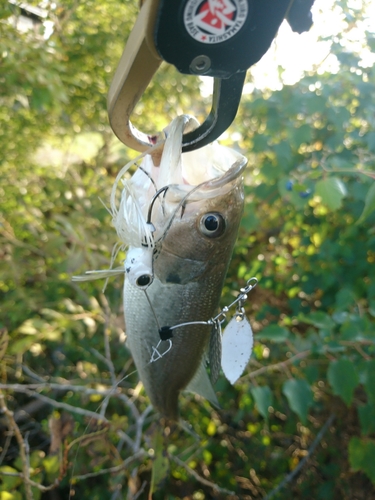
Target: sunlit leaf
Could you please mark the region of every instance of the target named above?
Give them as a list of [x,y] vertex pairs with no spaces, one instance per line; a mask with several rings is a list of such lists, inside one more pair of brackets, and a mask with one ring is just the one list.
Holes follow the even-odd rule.
[[365,221],[368,216],[375,210],[375,183],[373,183],[367,193],[365,200],[365,205],[363,209],[362,213],[356,223],[360,224]]
[[20,491],[15,491],[3,490],[5,491],[0,491],[0,500],[23,500],[22,495]]
[[[0,490],[4,490],[10,492],[14,489],[19,485],[22,484],[22,478],[20,477],[12,476],[8,476],[4,474],[2,474],[2,472],[11,474],[15,474],[19,473],[19,471],[12,467],[5,465],[4,465],[0,467],[0,473],[1,481]],[[0,499],[2,498],[0,492]],[[5,495],[4,498],[6,498]]]
[[336,210],[340,208],[342,204],[343,199],[346,195],[347,191],[345,186],[341,179],[337,177],[328,177],[321,180],[316,183],[315,192],[317,195],[321,197],[322,201],[326,206],[332,210]]

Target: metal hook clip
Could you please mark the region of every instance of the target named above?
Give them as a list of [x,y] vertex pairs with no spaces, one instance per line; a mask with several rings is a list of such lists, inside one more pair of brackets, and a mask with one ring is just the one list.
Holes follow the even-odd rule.
[[214,87],[211,111],[205,121],[195,130],[184,134],[182,152],[194,150],[212,142],[228,128],[236,116],[241,97],[247,69],[259,60],[268,49],[282,21],[294,0],[224,0],[220,2],[188,0],[145,0],[133,29],[127,42],[108,94],[108,110],[110,123],[114,132],[123,143],[137,151],[144,152],[158,141],[158,135],[147,135],[136,129],[130,121],[131,114],[163,60],[174,65],[181,73],[210,76],[214,78]]
[[[148,135],[141,132],[131,123],[130,118],[134,109],[160,65],[162,60],[150,41],[150,27],[155,19],[157,2],[152,0],[148,0],[143,5],[134,27],[129,37],[111,85],[108,96],[108,111],[110,124],[118,139],[131,148],[141,152],[145,151],[157,142],[158,135]],[[212,142],[227,129],[235,118],[241,98],[246,71],[242,71],[226,79],[214,78],[214,85],[211,111],[203,124],[193,131],[186,133],[183,138],[182,152],[194,150]]]

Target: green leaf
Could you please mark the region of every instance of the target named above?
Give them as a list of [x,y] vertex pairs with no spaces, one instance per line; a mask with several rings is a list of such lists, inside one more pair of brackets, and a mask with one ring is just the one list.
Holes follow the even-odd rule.
[[34,337],[30,336],[25,336],[25,337],[10,344],[10,346],[9,350],[10,354],[22,354],[30,349],[32,345],[36,343],[36,339]]
[[290,164],[292,156],[292,151],[290,145],[287,141],[281,141],[281,142],[273,147],[273,152],[276,154],[277,158],[277,163],[284,171],[288,171],[289,169]]
[[285,328],[275,324],[273,324],[266,327],[260,332],[256,335],[256,339],[262,341],[267,340],[275,342],[284,342],[289,336],[289,331]]
[[333,328],[335,324],[330,315],[321,311],[315,311],[317,312],[312,312],[307,315],[300,315],[299,318],[302,321],[308,324],[315,326],[316,328],[320,328],[329,330]]
[[289,130],[290,140],[293,146],[297,148],[302,144],[305,143],[310,143],[312,140],[312,136],[313,132],[311,126],[307,124],[304,124],[298,128],[294,128]]
[[357,221],[356,224],[360,224],[365,221],[365,220],[375,209],[375,183],[372,183],[371,187],[367,193],[365,200],[365,205],[364,207],[361,215]]
[[326,206],[332,210],[336,210],[341,207],[343,198],[346,196],[346,188],[343,182],[339,178],[335,177],[329,177],[316,182],[315,193],[321,197],[322,201]]
[[167,475],[169,470],[169,461],[166,452],[164,444],[163,436],[160,428],[156,428],[152,441],[154,451],[154,455],[152,467],[151,482],[150,492],[151,494],[157,491],[160,485]]
[[308,409],[312,405],[313,401],[313,394],[311,388],[306,380],[302,379],[290,379],[284,382],[282,390],[288,401],[290,408],[298,415],[301,420],[304,425],[307,420]]
[[256,404],[259,412],[267,421],[269,416],[268,407],[272,406],[273,400],[273,395],[269,386],[259,386],[251,388],[251,393],[254,398]]
[[351,361],[347,359],[340,359],[340,360],[331,362],[328,369],[327,375],[328,381],[333,390],[333,393],[341,397],[347,405],[351,404],[353,397],[354,390],[358,384],[358,375]]
[[259,219],[256,214],[256,207],[254,203],[250,203],[245,205],[243,216],[241,220],[241,225],[244,229],[250,233],[251,232],[255,230],[259,227]]
[[59,473],[60,469],[60,460],[58,455],[52,455],[45,457],[42,462],[42,464],[44,467],[47,478],[48,478],[49,482],[51,482],[56,479]]
[[349,310],[353,303],[355,303],[355,295],[351,287],[345,287],[341,289],[340,289],[336,295],[335,299],[336,301],[336,309],[340,311],[345,311]]
[[362,434],[366,435],[370,434],[375,433],[375,404],[371,403],[367,403],[367,404],[359,407],[358,412],[361,425]]
[[[1,467],[0,468],[0,476],[1,480],[0,485],[0,491],[4,490],[7,492],[9,492],[21,485],[23,481],[21,477],[9,476],[4,475],[5,472],[15,474],[19,473],[19,471],[14,468],[13,468],[9,466],[5,465]],[[0,500],[2,497],[0,493],[0,495]]]
[[0,491],[0,500],[22,500],[22,494],[18,491],[14,491],[10,492],[6,490],[4,491]]
[[375,360],[371,360],[366,363],[367,367],[366,372],[366,376],[364,384],[366,391],[369,400],[375,403]]
[[354,437],[350,440],[348,449],[349,455],[349,461],[351,468],[355,471],[362,471],[369,477],[371,481],[375,484],[375,442],[373,441],[361,439],[357,437]]

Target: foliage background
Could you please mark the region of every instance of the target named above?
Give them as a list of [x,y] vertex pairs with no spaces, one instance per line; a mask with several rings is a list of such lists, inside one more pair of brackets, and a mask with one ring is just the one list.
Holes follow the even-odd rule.
[[[120,279],[111,281],[104,296],[99,282],[72,284],[71,276],[89,269],[107,268],[115,238],[109,215],[99,198],[107,202],[113,181],[120,167],[135,155],[116,141],[107,123],[106,93],[126,39],[138,12],[135,2],[112,0],[80,2],[65,0],[52,6],[47,18],[55,23],[51,37],[44,39],[41,27],[23,32],[18,28],[19,8],[7,3],[0,5],[0,171],[1,335],[0,339],[2,404],[15,414],[0,417],[0,499],[45,498],[146,498],[151,487],[155,498],[188,498],[375,499],[375,364],[374,351],[375,281],[375,213],[375,67],[363,67],[359,53],[347,49],[339,36],[329,41],[341,68],[337,74],[306,74],[299,83],[274,92],[256,90],[243,98],[239,115],[222,142],[238,146],[250,159],[246,177],[246,208],[223,296],[224,305],[251,276],[258,276],[261,284],[251,293],[247,310],[256,334],[255,352],[245,374],[234,388],[222,377],[216,387],[223,409],[219,413],[191,396],[181,397],[181,414],[200,438],[179,428],[162,437],[155,430],[155,417],[137,380],[131,358],[124,345]],[[199,82],[164,65],[136,111],[136,124],[144,130],[161,129],[177,114],[190,111],[202,120],[210,100],[200,96]],[[364,9],[339,2],[348,36],[360,21]],[[374,51],[374,34],[366,32],[366,46]],[[278,485],[287,478],[288,484],[276,491]],[[56,481],[55,490],[45,488]]]

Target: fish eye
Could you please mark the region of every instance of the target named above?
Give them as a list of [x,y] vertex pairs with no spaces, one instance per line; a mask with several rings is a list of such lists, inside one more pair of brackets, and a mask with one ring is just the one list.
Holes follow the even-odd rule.
[[150,276],[148,275],[142,275],[138,277],[136,281],[136,285],[142,288],[147,286],[152,283],[150,282],[152,281]]
[[223,216],[219,213],[208,213],[203,216],[200,220],[199,227],[202,233],[206,236],[210,238],[215,238],[220,236],[224,233],[225,229],[225,221]]

